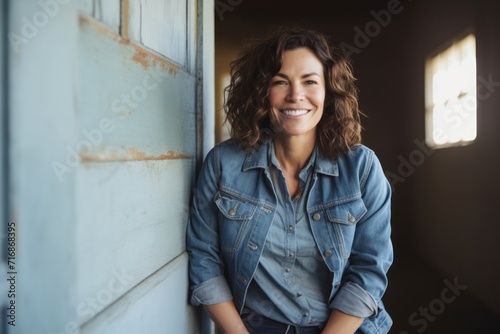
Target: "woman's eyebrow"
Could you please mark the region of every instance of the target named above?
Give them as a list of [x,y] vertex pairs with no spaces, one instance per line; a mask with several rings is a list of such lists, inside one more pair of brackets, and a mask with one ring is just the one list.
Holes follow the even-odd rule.
[[[308,76],[313,76],[315,75],[320,77],[320,75],[316,72],[310,72],[312,73],[307,73],[301,76],[302,80],[304,78],[310,77]],[[278,73],[274,76],[278,76],[283,78],[289,80],[289,78],[286,74],[280,73]]]

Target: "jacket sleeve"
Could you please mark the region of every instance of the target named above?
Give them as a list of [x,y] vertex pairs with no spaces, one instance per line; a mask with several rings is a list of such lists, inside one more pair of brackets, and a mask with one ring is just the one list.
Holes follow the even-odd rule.
[[391,213],[391,188],[384,174],[379,161],[373,152],[369,151],[368,158],[360,176],[360,186],[362,198],[367,210],[364,216],[358,221],[351,251],[343,277],[342,286],[330,306],[343,312],[355,316],[364,318],[378,314],[378,304],[387,288],[387,272],[393,260],[393,250],[390,237],[391,231],[390,221]]
[[213,200],[218,188],[218,181],[220,176],[219,149],[216,145],[207,156],[201,169],[197,184],[194,191],[190,216],[187,229],[187,251],[189,255],[189,274],[192,293],[190,302],[195,305],[204,304],[215,304],[232,299],[232,295],[224,273],[224,263],[220,253],[219,242],[219,233],[218,210]]

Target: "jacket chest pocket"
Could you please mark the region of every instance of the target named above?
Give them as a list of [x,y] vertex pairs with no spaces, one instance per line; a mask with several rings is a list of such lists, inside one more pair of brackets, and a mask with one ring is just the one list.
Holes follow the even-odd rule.
[[257,209],[257,206],[251,203],[243,201],[239,199],[227,197],[219,194],[215,199],[215,203],[220,211],[219,220],[220,246],[222,251],[229,253],[234,253],[239,249],[244,238],[247,233],[250,223]]
[[351,201],[330,207],[331,208],[326,209],[327,217],[334,231],[335,238],[339,248],[340,254],[343,258],[348,258],[350,255],[356,229],[356,225],[361,218],[366,214],[367,210],[362,199],[358,199]]

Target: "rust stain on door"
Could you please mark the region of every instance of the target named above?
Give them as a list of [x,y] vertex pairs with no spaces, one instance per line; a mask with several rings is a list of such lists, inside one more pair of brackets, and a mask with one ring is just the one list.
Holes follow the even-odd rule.
[[134,44],[129,44],[135,48],[135,52],[133,56],[132,55],[132,60],[142,66],[146,69],[149,69],[152,65],[153,67],[160,66],[164,70],[168,70],[169,74],[175,77],[180,70],[179,67],[171,63],[165,59],[141,47]]
[[131,160],[166,160],[185,159],[189,159],[193,158],[193,156],[175,152],[175,151],[170,150],[163,154],[155,156],[147,155],[146,153],[139,150],[135,148],[129,148],[128,151],[128,156],[132,158]]
[[140,161],[167,160],[190,159],[195,158],[191,155],[180,153],[172,150],[168,150],[168,151],[159,155],[149,155],[145,152],[133,147],[128,149],[121,154],[116,152],[114,149],[110,152],[93,155],[80,154],[81,162],[84,163],[112,162]]

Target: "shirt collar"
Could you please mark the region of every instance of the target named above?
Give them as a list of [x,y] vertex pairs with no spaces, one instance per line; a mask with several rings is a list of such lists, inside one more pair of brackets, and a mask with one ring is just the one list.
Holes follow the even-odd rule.
[[[268,168],[272,160],[268,158],[274,149],[273,150],[272,140],[267,140],[258,147],[256,151],[248,153],[245,159],[242,170],[245,171],[255,168]],[[338,165],[336,161],[333,161],[323,155],[316,145],[312,158],[309,163],[314,162],[314,172],[332,176],[338,176],[339,174]]]

